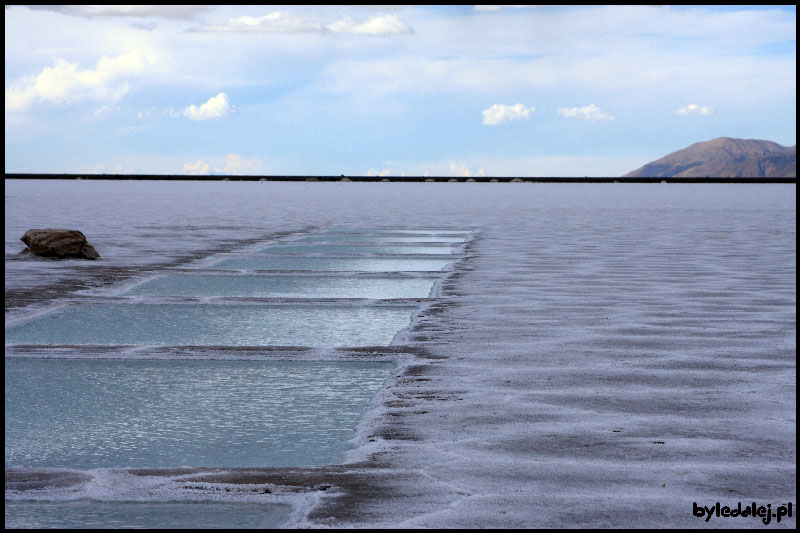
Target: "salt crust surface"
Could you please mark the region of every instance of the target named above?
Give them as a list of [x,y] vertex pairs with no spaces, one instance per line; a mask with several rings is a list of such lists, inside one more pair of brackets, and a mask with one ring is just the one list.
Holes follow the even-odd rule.
[[[338,473],[361,475],[365,482],[329,492],[273,492],[269,501],[287,500],[295,510],[289,526],[319,527],[758,527],[754,519],[712,518],[708,524],[692,516],[692,501],[701,505],[796,502],[796,185],[781,185],[266,183],[23,182],[6,180],[6,290],[84,279],[96,268],[156,265],[197,256],[199,263],[214,246],[317,228],[427,227],[477,230],[464,261],[454,264],[435,301],[421,310],[413,326],[394,341],[429,354],[428,358],[407,360],[381,393],[359,429],[358,446]],[[177,496],[172,476],[134,476],[125,472],[105,470],[74,474],[91,478],[81,485],[27,492],[24,497],[94,497],[111,500],[240,497],[211,488]],[[18,261],[19,236],[31,227],[79,228],[104,257],[98,262]],[[104,280],[93,291],[114,290],[114,280]],[[794,518],[770,526],[795,528]],[[7,310],[7,319],[26,310]]]

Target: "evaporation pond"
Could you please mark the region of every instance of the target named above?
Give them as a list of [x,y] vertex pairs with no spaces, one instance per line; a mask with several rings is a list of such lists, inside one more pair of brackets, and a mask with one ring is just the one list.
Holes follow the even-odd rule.
[[192,467],[303,466],[341,463],[358,426],[373,398],[397,367],[391,362],[161,360],[5,358],[5,468],[72,468],[81,470],[111,467]]
[[356,298],[379,299],[404,298],[428,298],[436,279],[428,277],[355,277],[323,275],[296,276],[282,275],[187,275],[168,275],[150,280],[131,289],[125,295],[170,296],[236,297],[271,298]]
[[345,234],[319,234],[305,235],[293,242],[335,242],[358,243],[448,243],[461,244],[467,239],[461,236],[441,236],[421,235],[417,236],[381,235]]
[[385,234],[422,235],[468,235],[472,232],[470,230],[446,229],[437,229],[433,228],[423,229],[384,228],[383,228],[332,228],[321,233],[343,234],[368,234],[366,235]]
[[389,345],[397,332],[408,326],[415,307],[403,306],[312,305],[144,304],[71,304],[6,328],[6,344],[45,345],[68,345],[197,346],[301,346],[320,347]]
[[256,255],[229,258],[205,267],[210,269],[247,270],[297,270],[320,271],[350,271],[373,272],[433,271],[441,271],[454,259],[422,258],[359,257],[300,257]]
[[428,255],[448,255],[453,253],[454,248],[448,245],[442,246],[393,245],[389,244],[385,245],[316,244],[285,245],[273,245],[265,248],[257,253],[304,254],[404,254],[415,255],[419,254]]
[[5,502],[5,527],[16,529],[236,529],[279,529],[290,517],[291,509],[290,505],[269,503],[189,502],[114,502],[90,500],[52,501],[7,500]]

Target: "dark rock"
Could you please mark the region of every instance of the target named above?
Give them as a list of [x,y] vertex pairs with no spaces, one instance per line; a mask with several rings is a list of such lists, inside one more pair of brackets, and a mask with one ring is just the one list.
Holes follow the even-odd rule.
[[21,239],[28,247],[28,252],[41,257],[56,258],[80,258],[93,260],[100,257],[96,250],[88,243],[83,233],[77,230],[61,229],[29,229]]

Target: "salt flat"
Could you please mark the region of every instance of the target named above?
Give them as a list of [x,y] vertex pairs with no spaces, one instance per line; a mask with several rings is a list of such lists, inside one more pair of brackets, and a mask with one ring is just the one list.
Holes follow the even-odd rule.
[[[112,216],[111,208],[61,215],[57,222],[82,230],[106,261],[66,268],[38,261],[36,282],[54,302],[91,277],[92,269],[117,268],[124,278],[148,275],[149,265],[198,261],[215,245],[227,251],[307,227],[421,226],[476,230],[435,299],[396,343],[420,354],[391,380],[359,429],[358,445],[345,465],[307,469],[270,469],[134,472],[144,478],[195,479],[223,483],[280,483],[310,489],[325,484],[292,518],[291,526],[321,527],[756,527],[755,518],[713,518],[708,524],[692,515],[693,501],[705,506],[796,503],[796,187],[792,185],[458,184],[128,183],[83,182],[73,187],[127,197],[130,206]],[[14,299],[24,285],[27,263],[9,257],[25,228],[52,226],[43,214],[37,219],[29,183],[6,182],[6,317],[26,312]],[[202,193],[181,208],[182,226],[203,229],[187,243],[168,237],[150,241],[144,222],[136,228],[137,209],[151,200],[149,228],[169,225],[171,205],[191,186],[198,186],[217,203],[201,202]],[[113,287],[119,282],[109,276],[92,278],[98,291]],[[72,283],[59,290],[47,280],[51,270]],[[124,245],[103,247],[128,225]],[[795,517],[770,526],[795,528]],[[148,187],[160,186],[151,199]]]

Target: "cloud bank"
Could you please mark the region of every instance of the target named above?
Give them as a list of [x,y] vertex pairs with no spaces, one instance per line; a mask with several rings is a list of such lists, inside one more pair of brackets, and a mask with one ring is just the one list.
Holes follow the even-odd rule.
[[79,65],[60,58],[55,59],[53,67],[46,67],[37,75],[24,78],[18,83],[7,89],[5,94],[6,110],[15,111],[25,110],[36,101],[67,103],[87,99],[117,101],[129,90],[127,77],[144,73],[155,63],[155,55],[142,50],[138,50],[115,57],[102,57],[93,69],[81,69]]
[[329,24],[324,23],[288,12],[275,11],[261,17],[245,16],[231,19],[221,24],[200,26],[194,27],[189,31],[198,32],[266,33],[309,33],[332,34],[348,34],[378,36],[413,34],[414,30],[394,14],[376,15],[362,22],[357,22],[349,16]]
[[31,10],[45,10],[67,15],[89,18],[100,17],[150,17],[188,20],[203,12],[210,10],[210,6],[196,5],[26,5]]

